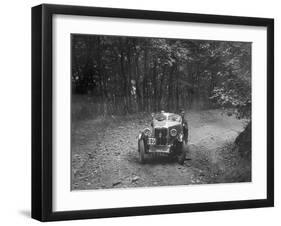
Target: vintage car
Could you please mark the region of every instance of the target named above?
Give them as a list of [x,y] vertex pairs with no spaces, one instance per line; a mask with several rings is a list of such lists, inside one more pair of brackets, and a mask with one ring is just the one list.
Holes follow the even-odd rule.
[[184,117],[184,111],[179,114],[169,113],[162,111],[156,114],[152,114],[151,128],[146,128],[139,133],[138,140],[138,145],[139,159],[141,163],[145,162],[147,155],[151,154],[154,155],[166,155],[170,157],[175,157],[181,165],[183,164],[185,159],[186,154],[186,150],[188,138],[188,125]]

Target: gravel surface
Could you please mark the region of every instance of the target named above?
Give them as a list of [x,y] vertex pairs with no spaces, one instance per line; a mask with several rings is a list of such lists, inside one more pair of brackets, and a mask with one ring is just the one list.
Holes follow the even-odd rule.
[[151,123],[148,115],[142,114],[124,117],[115,117],[80,120],[72,124],[72,190],[118,188],[159,186],[180,185],[215,183],[251,181],[251,164],[240,157],[233,147],[234,138],[244,129],[245,121],[236,119],[234,116],[228,116],[222,113],[218,110],[209,110],[207,111],[193,111],[186,114],[190,130],[188,153],[184,164],[180,165],[175,161],[166,157],[150,158],[146,164],[140,164],[138,159],[137,144],[137,136],[140,131]]

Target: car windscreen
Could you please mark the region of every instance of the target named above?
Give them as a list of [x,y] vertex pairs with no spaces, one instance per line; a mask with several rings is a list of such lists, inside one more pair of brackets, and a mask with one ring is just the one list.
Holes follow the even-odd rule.
[[162,114],[156,114],[154,118],[155,120],[159,121],[163,121],[167,119],[166,115]]
[[181,122],[181,118],[180,116],[175,114],[169,115],[168,116],[164,114],[156,114],[154,118],[154,119],[158,121],[162,121],[166,120],[176,122]]
[[168,118],[169,121],[180,122],[181,122],[181,116],[177,115],[169,115]]

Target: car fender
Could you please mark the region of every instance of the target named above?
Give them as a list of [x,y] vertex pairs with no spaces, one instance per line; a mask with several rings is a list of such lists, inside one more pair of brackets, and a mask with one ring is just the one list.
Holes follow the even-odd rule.
[[140,132],[138,136],[137,137],[137,138],[139,142],[142,138],[143,140],[143,132]]
[[143,132],[140,132],[137,137],[138,143],[138,152],[139,150],[139,143],[143,138]]

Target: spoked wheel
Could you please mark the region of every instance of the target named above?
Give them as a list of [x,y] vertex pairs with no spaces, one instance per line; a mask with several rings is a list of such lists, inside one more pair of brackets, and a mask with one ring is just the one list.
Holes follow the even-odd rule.
[[140,163],[145,163],[145,149],[144,142],[145,141],[141,140],[139,142],[139,157]]

